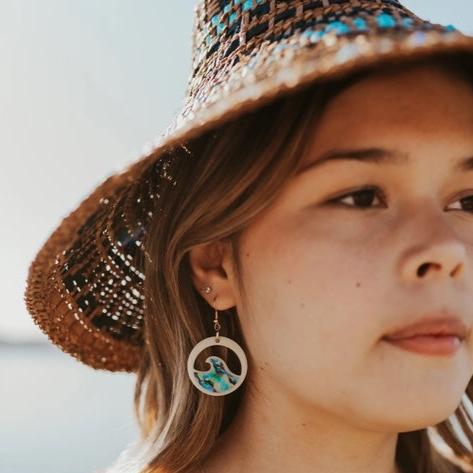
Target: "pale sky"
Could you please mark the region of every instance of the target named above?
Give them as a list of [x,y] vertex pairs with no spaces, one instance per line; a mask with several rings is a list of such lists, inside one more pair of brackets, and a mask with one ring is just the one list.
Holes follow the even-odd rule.
[[[0,54],[3,72],[0,76],[0,119],[3,154],[2,158],[0,214],[3,230],[0,239],[2,313],[0,317],[0,339],[45,339],[45,335],[35,326],[25,308],[23,296],[28,266],[49,234],[100,182],[138,157],[146,145],[161,134],[181,105],[190,68],[193,0],[133,0],[0,0]],[[404,0],[404,4],[420,16],[434,22],[454,25],[463,32],[473,35],[473,0]]]

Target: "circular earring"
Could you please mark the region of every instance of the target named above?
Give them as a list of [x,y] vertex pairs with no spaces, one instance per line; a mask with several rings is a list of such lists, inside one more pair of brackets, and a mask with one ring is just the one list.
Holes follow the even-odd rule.
[[[195,387],[207,395],[216,396],[226,395],[238,389],[243,382],[246,376],[248,367],[246,355],[240,346],[233,340],[227,337],[219,336],[219,331],[221,327],[218,321],[218,312],[215,308],[214,328],[216,331],[216,335],[202,340],[194,346],[188,357],[187,366],[188,374]],[[241,367],[241,374],[235,374],[229,369],[224,360],[215,355],[208,356],[205,361],[211,367],[206,371],[201,371],[194,368],[195,361],[200,353],[206,348],[215,345],[222,345],[232,350],[238,357]],[[206,286],[202,291],[208,294],[212,290],[210,286]]]

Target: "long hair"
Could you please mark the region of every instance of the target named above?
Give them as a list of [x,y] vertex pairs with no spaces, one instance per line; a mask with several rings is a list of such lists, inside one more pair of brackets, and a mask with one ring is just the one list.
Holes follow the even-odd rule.
[[[187,358],[194,345],[213,333],[213,309],[195,287],[192,281],[188,255],[193,246],[222,239],[231,243],[235,272],[244,298],[244,282],[238,248],[240,233],[265,209],[270,206],[286,182],[294,176],[310,141],[310,136],[330,100],[346,87],[372,71],[368,66],[348,76],[308,86],[263,104],[255,111],[247,113],[169,151],[170,165],[169,171],[175,179],[175,183],[160,188],[160,197],[165,203],[151,223],[145,245],[151,258],[145,265],[145,354],[137,375],[135,394],[135,410],[142,439],[147,442],[146,464],[139,473],[179,473],[192,470],[204,459],[235,416],[245,392],[245,383],[232,394],[225,396],[207,396],[192,385],[187,373]],[[459,429],[473,446],[473,424],[469,408],[473,393],[471,381],[460,405],[448,419],[434,426],[414,431],[399,433],[395,460],[405,473],[451,473],[461,471],[458,465],[473,465],[473,455],[459,434]],[[460,75],[471,82],[473,77],[471,61],[460,52],[455,55],[441,55],[413,61],[415,65],[433,60],[448,71]],[[235,340],[248,352],[236,311],[235,307],[221,312],[221,333]],[[223,350],[219,355],[233,371],[238,371],[236,361],[227,349],[219,347]],[[400,66],[394,62],[375,69],[386,71]],[[409,61],[403,60],[401,67],[406,67]]]

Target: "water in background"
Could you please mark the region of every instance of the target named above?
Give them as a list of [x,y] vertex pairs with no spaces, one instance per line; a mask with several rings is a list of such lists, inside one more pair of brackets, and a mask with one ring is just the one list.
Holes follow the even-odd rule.
[[113,373],[88,367],[51,344],[0,344],[0,473],[91,473],[112,463],[128,443],[138,438],[138,431],[133,412],[133,392],[136,375],[131,373]]

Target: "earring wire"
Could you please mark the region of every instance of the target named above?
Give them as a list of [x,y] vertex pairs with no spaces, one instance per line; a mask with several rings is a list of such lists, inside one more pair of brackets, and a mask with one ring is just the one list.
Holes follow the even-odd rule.
[[[214,328],[216,332],[215,339],[216,343],[219,343],[220,339],[219,338],[219,332],[221,328],[221,326],[218,319],[218,311],[214,306],[215,316],[213,323],[214,321]],[[207,285],[203,287],[203,292],[209,294],[212,290],[211,286]],[[217,298],[216,294],[213,299],[213,301],[214,305]]]

